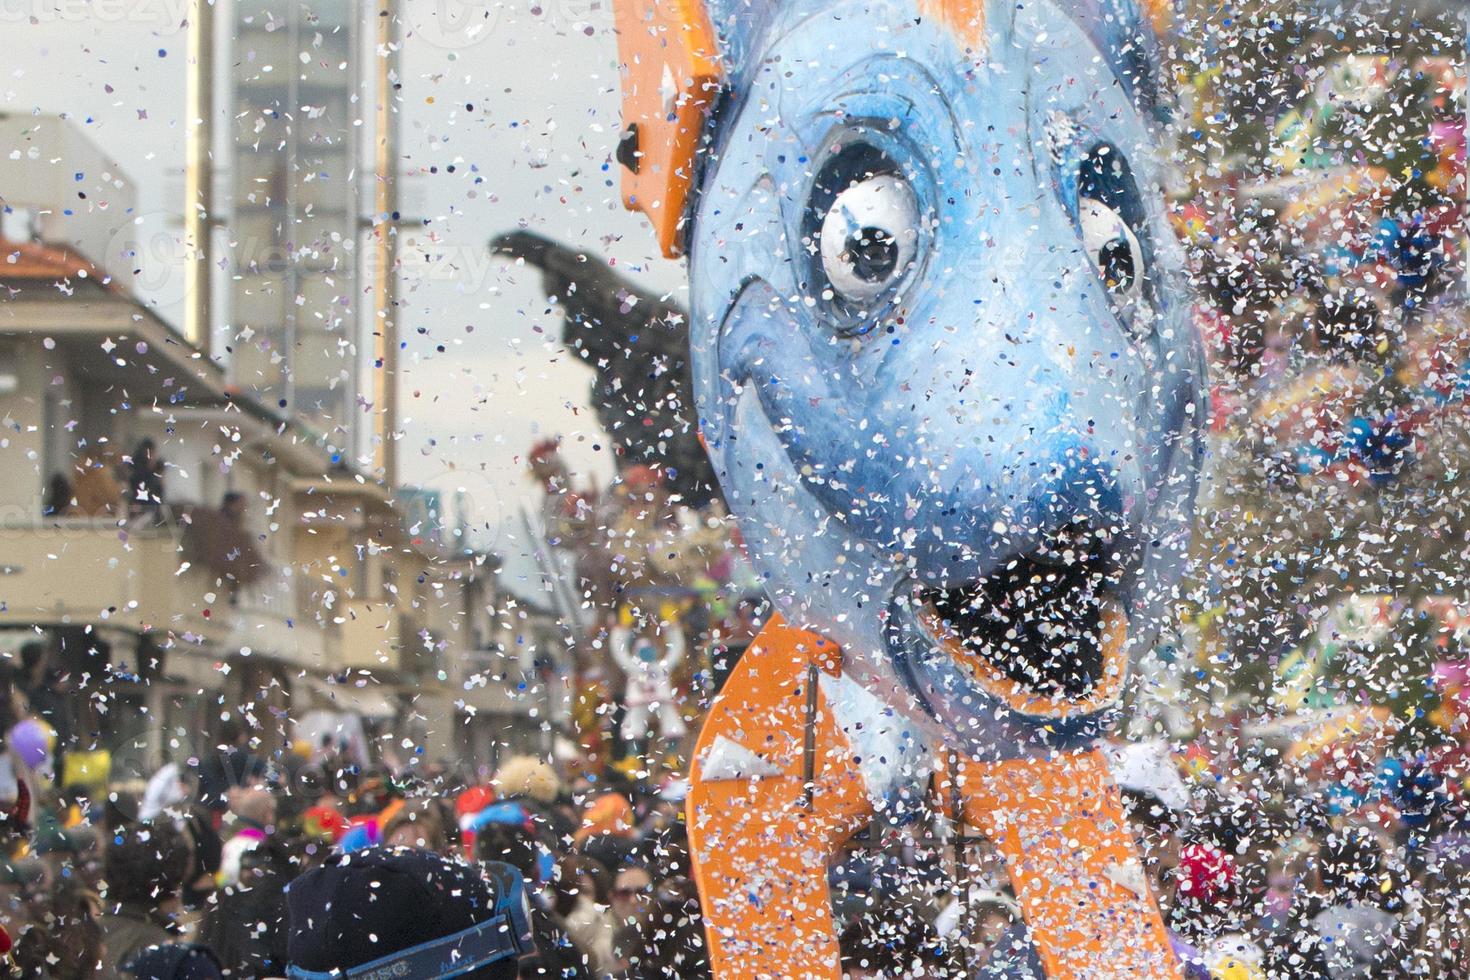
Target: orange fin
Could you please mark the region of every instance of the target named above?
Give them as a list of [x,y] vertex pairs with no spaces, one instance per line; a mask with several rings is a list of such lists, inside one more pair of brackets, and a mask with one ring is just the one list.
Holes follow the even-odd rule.
[[[687,816],[696,880],[702,897],[713,972],[716,977],[840,977],[840,966],[827,877],[828,861],[837,848],[870,820],[873,810],[858,764],[817,683],[817,675],[840,661],[837,647],[819,635],[788,627],[778,618],[769,623],[743,657],[713,705],[695,749]],[[815,720],[809,741],[807,718]]]

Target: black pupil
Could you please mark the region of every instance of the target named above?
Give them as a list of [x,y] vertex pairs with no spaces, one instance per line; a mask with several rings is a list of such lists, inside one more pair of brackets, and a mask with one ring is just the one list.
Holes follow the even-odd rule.
[[867,282],[882,282],[893,275],[898,261],[899,250],[895,236],[885,230],[874,227],[865,227],[849,237],[845,244],[844,255],[851,264],[856,275]]
[[1118,292],[1126,292],[1130,290],[1136,278],[1136,266],[1132,248],[1128,241],[1120,237],[1110,241],[1103,246],[1098,257],[1099,265],[1103,278],[1109,289]]

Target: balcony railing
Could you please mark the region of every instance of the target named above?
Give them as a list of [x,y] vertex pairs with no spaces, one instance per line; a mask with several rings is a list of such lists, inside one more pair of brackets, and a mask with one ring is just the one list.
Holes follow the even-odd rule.
[[[240,584],[192,560],[180,525],[170,518],[160,525],[150,517],[127,522],[114,518],[60,518],[0,525],[0,625],[104,624],[121,629],[185,635],[217,656],[245,652],[325,673],[351,668],[414,675],[427,684],[458,692],[471,672],[503,677],[511,690],[519,685],[520,662],[494,651],[466,653],[457,647],[453,631],[434,632],[426,649],[419,619],[399,614],[399,599],[388,594],[373,600],[339,597],[327,608],[321,594],[303,576],[287,574],[288,556],[257,569],[249,585]],[[440,650],[437,641],[447,636],[451,646]]]
[[186,634],[220,654],[245,650],[309,668],[330,668],[330,655],[344,645],[328,634],[337,633],[296,615],[294,590],[288,578],[271,568],[253,585],[236,588],[186,560],[179,527],[172,523],[154,524],[151,519],[128,522],[110,518],[63,518],[32,523],[0,526],[0,624],[22,625],[103,624],[138,632]]
[[337,667],[398,671],[401,661],[400,615],[393,603],[382,601],[346,600],[339,601],[331,618],[332,665]]
[[0,623],[107,623],[128,629],[207,633],[218,629],[211,621],[219,595],[212,599],[206,582],[181,565],[179,535],[174,527],[83,518],[49,521],[43,525],[0,527]]
[[330,667],[329,658],[330,631],[311,618],[299,616],[294,584],[290,578],[272,569],[262,580],[241,590],[230,610],[230,629],[227,645],[232,649],[245,649],[311,669]]

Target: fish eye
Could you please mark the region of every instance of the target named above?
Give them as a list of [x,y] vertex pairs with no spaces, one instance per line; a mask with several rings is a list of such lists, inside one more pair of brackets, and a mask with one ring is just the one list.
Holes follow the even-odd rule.
[[1118,211],[1093,198],[1082,198],[1079,202],[1079,222],[1084,248],[1097,273],[1112,296],[1125,303],[1135,300],[1143,293],[1144,259],[1138,238]]
[[826,321],[843,335],[867,333],[897,298],[920,260],[926,230],[920,193],[904,170],[878,146],[859,138],[835,147],[819,168],[806,202],[801,239],[809,260],[807,289],[820,304]]
[[864,305],[874,303],[902,278],[915,259],[920,230],[918,200],[911,186],[898,175],[886,174],[863,179],[838,193],[822,219],[818,241],[822,270],[831,289],[849,303]]
[[1144,241],[1147,218],[1132,171],[1123,155],[1110,143],[1098,143],[1081,159],[1077,173],[1077,224],[1084,251],[1111,298],[1119,316],[1136,333],[1144,332],[1150,320],[1149,288],[1150,254]]

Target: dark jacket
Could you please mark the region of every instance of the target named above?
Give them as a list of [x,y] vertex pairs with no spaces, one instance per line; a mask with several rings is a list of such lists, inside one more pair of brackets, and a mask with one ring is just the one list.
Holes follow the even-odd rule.
[[568,980],[591,980],[594,976],[585,956],[572,941],[561,918],[552,912],[532,906],[532,922],[536,952],[521,958],[517,975],[524,980],[548,980],[564,978]]
[[200,770],[199,787],[200,802],[212,811],[219,812],[227,809],[229,789],[244,785],[251,780],[262,776],[267,772],[264,760],[240,746],[230,746],[222,751],[212,752],[205,756]]
[[268,836],[243,856],[240,881],[218,891],[203,923],[202,938],[236,978],[284,977],[287,965],[288,917],[285,888],[298,871],[289,851],[274,836]]
[[99,919],[107,949],[107,962],[118,972],[140,952],[148,947],[176,941],[178,937],[169,931],[154,910],[129,904],[125,904],[103,914]]

